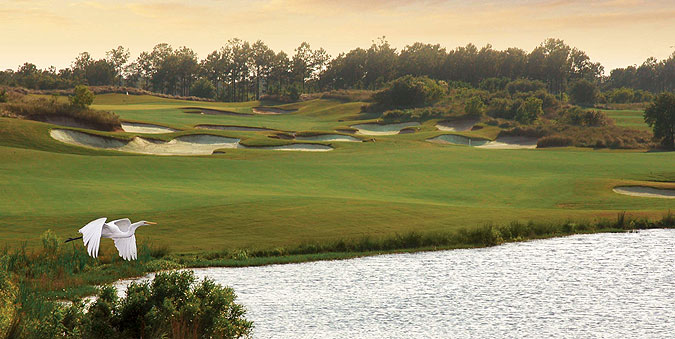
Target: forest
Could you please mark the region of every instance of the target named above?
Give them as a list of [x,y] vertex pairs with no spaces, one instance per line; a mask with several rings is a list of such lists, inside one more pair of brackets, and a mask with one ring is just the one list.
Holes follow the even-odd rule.
[[314,48],[304,41],[290,55],[282,51],[275,52],[262,41],[252,43],[238,39],[231,39],[222,47],[212,52],[202,59],[189,47],[176,48],[161,42],[132,61],[130,51],[122,46],[109,50],[105,58],[95,59],[87,52],[80,53],[69,67],[58,70],[54,67],[39,69],[36,65],[26,62],[15,70],[0,71],[0,85],[23,87],[36,90],[68,89],[80,84],[95,86],[127,86],[169,95],[194,96],[222,101],[245,101],[257,99],[264,95],[293,100],[302,94],[344,89],[361,89],[376,90],[393,80],[405,75],[422,76],[447,82],[452,87],[477,87],[488,79],[505,81],[520,79],[538,80],[544,83],[548,91],[560,97],[569,90],[572,84],[583,79],[593,84],[607,95],[600,97],[600,101],[623,103],[649,101],[649,94],[675,90],[675,53],[665,60],[650,57],[642,63],[612,70],[608,74],[601,64],[593,61],[584,51],[570,46],[560,39],[547,39],[530,52],[517,48],[496,51],[490,44],[480,48],[472,44],[449,50],[439,44],[414,43],[399,50],[392,47],[384,36],[374,41],[368,49],[358,48],[332,57],[322,48]]

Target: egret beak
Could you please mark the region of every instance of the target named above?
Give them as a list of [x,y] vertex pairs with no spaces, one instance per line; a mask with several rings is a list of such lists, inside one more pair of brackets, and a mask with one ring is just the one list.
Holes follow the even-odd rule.
[[153,225],[158,224],[156,222],[152,222],[146,221],[146,224]]

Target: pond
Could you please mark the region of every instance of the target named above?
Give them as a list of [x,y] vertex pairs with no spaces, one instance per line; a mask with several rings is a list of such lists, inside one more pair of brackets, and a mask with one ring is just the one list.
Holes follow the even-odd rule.
[[[385,338],[518,337],[665,337],[675,333],[675,261],[675,230],[649,230],[633,233],[580,235],[544,240],[507,244],[491,248],[384,255],[346,260],[241,268],[219,268],[193,269],[198,277],[209,277],[222,284],[232,286],[248,310],[247,318],[255,322],[254,338]],[[119,287],[125,287],[129,280],[117,282]]]

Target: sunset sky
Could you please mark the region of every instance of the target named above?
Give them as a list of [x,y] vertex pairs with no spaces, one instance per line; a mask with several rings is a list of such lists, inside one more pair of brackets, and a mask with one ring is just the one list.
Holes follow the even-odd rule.
[[561,38],[570,45],[586,51],[593,60],[601,62],[607,70],[643,62],[648,57],[667,58],[675,49],[675,5],[673,0],[644,1],[640,0],[569,1],[549,0],[505,0],[501,1],[411,0],[247,0],[221,1],[211,0],[184,2],[160,1],[128,1],[0,0],[0,69],[15,69],[26,60],[44,68],[53,65],[60,68],[68,66],[79,52],[88,51],[96,58],[104,57],[106,51],[121,44],[130,49],[134,59],[141,51],[150,50],[156,43],[165,42],[177,47],[185,45],[196,51],[201,59],[233,37],[251,41],[261,39],[276,51],[283,50],[290,54],[304,40],[314,48],[323,47],[332,55],[357,47],[367,48],[375,38],[384,35],[395,47],[400,48],[417,41],[440,44],[449,49],[472,42],[480,47],[490,42],[495,49],[518,47],[530,51],[547,37]]

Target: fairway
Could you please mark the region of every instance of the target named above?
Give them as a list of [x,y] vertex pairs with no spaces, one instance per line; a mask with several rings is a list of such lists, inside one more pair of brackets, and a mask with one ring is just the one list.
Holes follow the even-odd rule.
[[[426,140],[447,133],[436,129],[436,119],[420,123],[416,133],[372,136],[352,135],[370,142],[340,142],[347,137],[304,138],[303,142],[333,147],[331,152],[283,152],[266,149],[223,149],[210,156],[152,156],[68,145],[50,138],[50,130],[64,127],[24,120],[0,118],[0,158],[7,160],[0,162],[0,229],[4,242],[37,245],[41,233],[49,227],[63,238],[74,235],[79,227],[100,216],[121,217],[159,222],[138,236],[140,240],[165,243],[177,253],[243,248],[270,248],[331,239],[390,235],[412,231],[442,231],[515,221],[555,221],[612,218],[620,211],[655,217],[675,207],[674,200],[627,196],[613,192],[613,187],[631,185],[673,188],[675,156],[669,152],[616,151],[569,148],[504,150],[432,143]],[[167,141],[181,135],[203,133],[238,139],[244,144],[258,147],[288,145],[297,141],[278,139],[279,131],[336,135],[335,131],[371,122],[373,117],[359,113],[362,103],[320,99],[278,107],[292,112],[280,114],[252,114],[253,108],[266,104],[261,102],[231,103],[191,102],[150,97],[110,94],[98,96],[92,108],[115,111],[124,121],[160,125],[177,132],[148,136]],[[214,115],[185,113],[184,106],[225,110],[242,114]],[[468,137],[494,139],[498,130],[490,127],[460,133]],[[194,129],[196,125],[246,126],[266,129]],[[127,132],[88,132],[128,140],[138,134]]]

